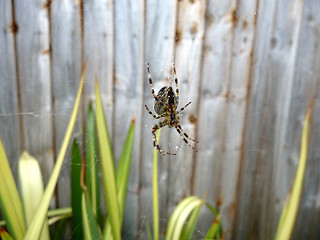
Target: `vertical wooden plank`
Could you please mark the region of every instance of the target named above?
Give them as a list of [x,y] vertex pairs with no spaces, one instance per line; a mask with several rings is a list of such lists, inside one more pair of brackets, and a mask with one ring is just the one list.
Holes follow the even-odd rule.
[[[262,208],[262,225],[260,238],[273,238],[276,231],[277,226],[285,199],[292,186],[296,168],[291,169],[288,165],[290,157],[293,152],[285,146],[300,146],[300,137],[292,141],[291,136],[292,132],[298,133],[301,137],[302,128],[292,128],[292,123],[290,113],[297,103],[293,97],[298,89],[294,87],[296,62],[297,58],[297,50],[303,5],[300,0],[292,1],[285,0],[277,2],[275,11],[271,41],[271,46],[269,59],[270,59],[269,71],[272,71],[273,79],[276,87],[273,91],[273,99],[276,101],[274,114],[270,115],[275,117],[272,124],[275,126],[273,135],[274,141],[272,146],[273,150],[268,153],[273,161],[269,160],[270,164],[270,172],[267,171],[269,182],[263,194],[266,198],[266,204]],[[295,109],[295,115],[305,114],[306,111],[302,113],[301,110]],[[273,104],[272,99],[269,103],[271,108],[271,113]],[[310,104],[306,105],[305,111]],[[312,97],[310,96],[309,104]]]
[[[257,38],[255,47],[257,60],[253,77],[253,84],[248,123],[249,129],[246,150],[247,167],[244,179],[242,202],[247,206],[240,205],[242,214],[238,220],[247,227],[240,236],[246,238],[268,239],[274,237],[284,201],[293,181],[294,172],[287,169],[293,152],[290,146],[295,146],[299,141],[292,141],[292,133],[298,131],[301,135],[301,128],[291,128],[292,124],[290,113],[297,103],[292,97],[297,90],[293,85],[295,76],[294,71],[296,64],[296,55],[299,37],[302,6],[301,1],[289,1],[285,0],[272,3],[260,2],[259,9],[266,9],[258,13]],[[272,18],[272,22],[266,23],[268,18]],[[299,111],[295,110],[295,115],[300,115]],[[246,211],[247,219],[242,216]]]
[[[176,28],[176,17],[177,1],[167,0],[160,1],[154,0],[146,0],[145,37],[145,54],[144,77],[144,102],[149,108],[153,110],[153,97],[150,88],[146,68],[146,63],[150,63],[150,69],[156,93],[162,87],[170,84],[166,78],[170,76],[173,59]],[[151,133],[151,129],[158,121],[154,119],[144,110],[142,116],[143,121],[142,126],[143,129],[142,134],[141,149],[142,147],[140,171],[141,176],[140,189],[140,216],[144,216],[140,220],[140,224],[139,231],[145,232],[145,225],[143,221],[145,217],[151,223],[152,215],[152,157],[153,149]],[[159,197],[160,219],[169,219],[166,215],[167,202],[168,172],[168,162],[175,158],[168,156],[167,157],[159,156]],[[165,150],[169,150],[168,132],[166,128],[161,135],[160,146]],[[162,233],[167,222],[160,220],[160,231]]]
[[[266,177],[262,179],[262,175],[267,171],[268,165],[267,160],[262,161],[263,157],[270,149],[269,145],[262,147],[260,143],[263,142],[270,143],[270,137],[266,132],[271,130],[265,126],[270,126],[269,120],[270,114],[267,113],[267,109],[263,106],[275,96],[266,97],[266,93],[275,88],[270,86],[272,82],[272,71],[268,72],[268,68],[265,67],[268,62],[270,48],[272,29],[272,25],[275,6],[275,1],[259,1],[255,42],[255,50],[253,54],[253,66],[250,93],[248,116],[247,122],[246,143],[244,155],[244,167],[242,171],[242,180],[238,198],[239,200],[237,211],[237,215],[234,228],[236,239],[247,239],[258,226],[258,222],[261,216],[257,215],[261,206],[261,194],[262,182],[267,181]],[[258,130],[262,131],[265,129],[264,135]],[[260,115],[266,112],[262,118]],[[256,232],[253,236],[257,236]]]
[[301,130],[306,111],[311,99],[316,96],[316,102],[314,110],[313,119],[308,156],[306,172],[301,202],[295,229],[292,239],[319,239],[320,235],[319,222],[320,205],[319,207],[320,185],[319,145],[320,107],[319,97],[320,95],[319,83],[320,69],[320,48],[319,44],[320,40],[320,14],[319,16],[320,5],[319,1],[314,0],[305,2],[303,9],[299,39],[297,50],[296,61],[294,71],[294,80],[293,87],[294,91],[292,97],[293,106],[290,110],[289,117],[291,123],[288,130],[287,138],[290,145],[295,147],[289,156],[295,171],[297,167],[300,147]]
[[10,165],[15,177],[17,176],[17,163],[20,153],[19,124],[17,84],[15,50],[14,35],[18,29],[17,29],[13,21],[11,1],[0,1],[0,44],[1,42],[0,51],[0,95],[2,104],[0,104],[0,137],[3,143]]
[[[197,120],[198,97],[200,85],[202,52],[205,26],[205,19],[206,1],[202,0],[198,1],[178,1],[178,9],[176,39],[175,60],[177,75],[179,83],[179,104],[178,109],[182,109],[189,101],[193,102],[180,115],[181,120],[180,124],[186,133],[192,138],[196,138],[195,127]],[[167,211],[169,217],[178,203],[184,198],[191,195],[192,191],[191,186],[194,162],[196,152],[189,147],[183,140],[176,130],[173,127],[170,131],[172,149],[171,151],[177,154],[170,162],[169,175],[168,202]],[[191,145],[197,147],[193,141],[188,140]]]
[[[114,71],[113,67],[114,47],[113,40],[114,36],[113,25],[113,0],[83,0],[83,43],[84,59],[88,61],[85,80],[83,100],[83,119],[86,119],[89,101],[95,99],[94,90],[96,76],[99,81],[100,90],[110,138],[111,142],[114,147],[113,136],[113,107],[114,103],[113,92],[114,85],[113,72]],[[105,214],[105,204],[100,205]],[[103,194],[101,194],[101,203],[104,203]],[[101,184],[100,192],[103,193],[103,185]]]
[[220,198],[222,199],[221,208],[223,227],[227,239],[232,239],[232,226],[234,219],[238,202],[236,195],[241,165],[242,151],[242,147],[244,143],[244,132],[246,128],[246,119],[248,100],[248,88],[250,83],[253,48],[255,28],[256,4],[255,0],[249,1],[238,1],[234,14],[234,31],[232,43],[233,44],[232,57],[232,61],[230,69],[231,75],[230,84],[227,97],[228,101],[225,123],[225,136],[222,143],[221,184]]
[[[81,30],[80,5],[78,1],[68,0],[63,0],[61,1],[52,1],[50,8],[51,12],[51,39],[52,65],[52,86],[54,114],[53,118],[55,127],[55,151],[59,152],[64,135],[69,121],[78,87],[78,83],[80,82],[82,62],[81,59],[82,50],[81,45]],[[70,206],[70,166],[70,155],[67,154],[66,159],[66,163],[61,170],[58,183],[58,199],[59,207]],[[82,129],[81,120],[81,112],[78,115],[78,120],[74,131],[77,136]]]
[[129,126],[133,116],[136,115],[136,125],[130,176],[127,195],[127,199],[123,227],[123,234],[124,238],[134,239],[137,234],[140,220],[139,211],[139,198],[138,194],[139,186],[140,164],[140,144],[142,136],[141,128],[143,124],[141,117],[144,110],[143,103],[143,84],[145,80],[144,75],[145,70],[143,61],[144,57],[144,1],[137,1],[133,3],[126,0],[114,1],[114,12],[115,56],[114,75],[115,82],[114,91],[115,97],[114,110],[114,154],[117,161],[120,157]]
[[110,138],[112,139],[113,133],[113,86],[114,88],[113,79],[113,59],[114,55],[113,34],[114,34],[113,27],[113,0],[83,0],[83,21],[84,29],[83,27],[84,41],[84,59],[88,59],[84,91],[84,118],[86,114],[89,100],[94,99],[94,87],[95,77],[97,76],[99,80],[100,90],[106,116]]
[[[227,100],[230,82],[230,71],[232,51],[233,21],[236,2],[232,0],[226,1],[209,1],[207,6],[206,17],[206,32],[204,41],[202,75],[202,83],[200,91],[200,95],[198,129],[199,151],[196,158],[194,182],[194,193],[201,196],[208,192],[207,201],[214,205],[219,204],[221,201],[219,194],[221,186],[221,168],[222,150],[224,134],[226,109]],[[200,227],[199,231],[204,236],[213,220],[212,213],[205,209],[200,213],[200,218],[199,223]]]
[[46,184],[51,173],[53,165],[53,138],[52,117],[50,69],[49,25],[47,1],[43,0],[26,0],[28,1],[14,0],[15,10],[15,17],[18,29],[19,29],[16,36],[17,56],[18,67],[20,87],[21,107],[25,150],[37,158],[40,164],[45,184]]

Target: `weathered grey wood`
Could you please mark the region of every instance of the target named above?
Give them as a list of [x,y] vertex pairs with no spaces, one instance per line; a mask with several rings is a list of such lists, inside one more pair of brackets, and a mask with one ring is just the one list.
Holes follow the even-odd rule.
[[[272,134],[274,139],[272,148],[274,150],[269,152],[270,156],[268,156],[271,170],[268,174],[268,186],[264,188],[264,195],[266,200],[262,207],[262,214],[260,238],[273,238],[277,227],[285,198],[292,185],[294,175],[292,171],[288,170],[288,161],[293,151],[289,150],[284,146],[299,146],[300,138],[292,139],[291,133],[301,133],[301,128],[291,128],[292,124],[287,120],[292,119],[289,114],[290,110],[296,103],[292,97],[299,89],[293,87],[295,73],[297,49],[298,43],[302,10],[302,1],[277,1],[275,12],[271,39],[271,46],[269,58],[270,64],[267,69],[273,74],[272,80],[277,86],[273,93],[276,108],[272,109],[272,101],[269,102],[271,111],[271,115],[276,116],[273,120],[274,134]],[[297,110],[294,114],[300,114]],[[287,58],[287,62],[282,60]]]
[[[160,144],[161,148],[178,155],[159,158],[159,168],[160,234],[164,233],[170,216],[176,205],[184,197],[195,194],[201,197],[208,191],[207,200],[210,204],[221,206],[222,220],[226,239],[273,239],[284,201],[292,186],[299,158],[302,123],[311,100],[319,92],[320,36],[320,2],[316,0],[301,1],[297,0],[264,1],[242,0],[215,1],[211,0],[170,1],[83,0],[83,13],[78,1],[63,0],[50,2],[38,0],[13,0],[16,25],[12,23],[11,1],[0,1],[0,93],[1,97],[0,114],[0,136],[3,141],[14,172],[19,153],[24,147],[40,161],[45,181],[51,174],[54,153],[59,150],[70,114],[78,84],[83,60],[88,58],[88,64],[82,110],[74,135],[83,138],[81,127],[86,115],[89,100],[94,99],[94,77],[98,76],[115,156],[119,158],[132,116],[136,114],[136,127],[134,147],[123,232],[123,239],[147,239],[146,221],[152,226],[152,145],[151,128],[158,122],[144,110],[144,103],[153,109],[153,99],[148,82],[146,66],[149,61],[156,93],[164,85],[175,85],[171,75],[172,63],[175,63],[180,86],[180,108],[192,100],[191,105],[181,114],[181,125],[189,136],[197,138],[199,153],[193,152],[181,139],[174,129],[163,128]],[[307,172],[299,214],[293,239],[318,239],[320,235],[319,224],[319,121],[319,102],[317,98],[314,113]],[[59,181],[58,194],[59,206],[68,206],[70,201],[69,176],[70,160],[67,156]],[[196,238],[203,238],[214,218],[209,211],[203,210],[200,215]],[[16,50],[13,30],[17,31]],[[21,111],[18,103],[21,96]]]
[[16,36],[17,58],[20,87],[19,91],[21,99],[21,109],[23,128],[23,133],[24,149],[34,156],[39,161],[45,184],[46,184],[51,173],[53,165],[53,135],[51,93],[49,31],[49,27],[48,10],[46,5],[47,1],[41,0],[36,0],[20,1],[14,1],[15,18],[18,29]]
[[228,102],[225,123],[225,136],[223,140],[221,168],[221,186],[219,195],[221,199],[221,212],[223,216],[222,220],[226,239],[232,239],[232,229],[238,201],[236,196],[241,168],[245,128],[248,100],[248,96],[251,73],[253,47],[254,37],[256,9],[256,1],[238,1],[233,13],[233,25],[232,60],[230,68],[231,79],[228,91]]
[[0,94],[1,98],[0,111],[0,137],[4,146],[10,165],[15,177],[17,176],[17,162],[20,154],[21,148],[19,136],[19,114],[18,105],[17,84],[16,71],[15,48],[14,39],[15,29],[15,25],[13,21],[11,1],[0,1],[0,55]]
[[[153,112],[153,103],[154,99],[151,93],[146,68],[148,63],[150,63],[150,69],[156,93],[162,87],[169,84],[168,77],[170,76],[172,63],[174,60],[174,48],[176,28],[176,15],[177,1],[167,0],[163,1],[151,0],[146,1],[145,22],[145,54],[144,77],[144,104],[147,104]],[[150,223],[152,220],[152,162],[153,150],[151,132],[151,128],[159,121],[152,118],[145,109],[143,110],[142,119],[143,119],[142,126],[146,125],[148,127],[143,127],[141,146],[142,150],[141,154],[140,181],[140,226],[139,230],[143,232],[142,238],[147,239],[145,228],[145,224],[142,217],[146,217]],[[166,213],[167,205],[168,175],[169,162],[175,158],[169,156],[165,157],[159,155],[159,197],[160,219],[160,233],[162,233],[168,221],[168,217]],[[165,150],[170,151],[169,146],[169,140],[166,129],[161,134],[160,146]]]
[[259,227],[260,215],[257,215],[261,209],[262,190],[266,185],[268,181],[266,177],[268,165],[268,160],[262,157],[269,151],[271,152],[270,146],[263,148],[262,144],[271,142],[273,138],[269,133],[274,123],[270,123],[270,109],[264,108],[264,103],[271,100],[275,97],[271,92],[276,86],[267,86],[274,82],[271,69],[269,70],[266,66],[268,62],[271,40],[272,28],[272,22],[276,1],[263,1],[258,4],[256,35],[255,45],[254,46],[252,75],[250,91],[250,102],[248,114],[246,137],[246,144],[244,152],[244,168],[242,171],[241,186],[239,192],[239,202],[237,205],[237,218],[234,226],[241,226],[234,229],[237,239],[246,239],[253,236],[258,236],[258,232],[252,233]]
[[83,45],[84,51],[84,59],[88,60],[85,82],[84,93],[84,118],[86,114],[89,100],[94,100],[94,95],[95,77],[98,78],[103,103],[109,131],[110,139],[113,137],[113,106],[114,102],[113,89],[114,85],[113,80],[113,64],[114,52],[113,33],[114,35],[113,26],[113,0],[97,0],[89,1],[85,0],[83,3],[83,29],[84,41]]
[[[294,175],[292,171],[288,171],[288,162],[294,151],[290,148],[300,142],[300,138],[293,139],[291,134],[301,132],[301,128],[293,128],[288,119],[292,119],[289,114],[296,101],[291,96],[300,89],[293,88],[297,48],[302,6],[300,1],[278,1],[274,4],[271,16],[274,20],[270,26],[266,24],[268,16],[263,12],[259,12],[258,16],[256,49],[258,58],[258,62],[254,76],[249,121],[252,127],[249,131],[248,140],[246,148],[248,152],[247,158],[248,164],[254,166],[253,174],[247,172],[245,178],[251,178],[248,183],[243,185],[245,189],[253,189],[252,197],[245,200],[249,207],[240,210],[248,213],[246,233],[241,237],[248,238],[270,239],[274,237],[285,198],[290,189]],[[260,2],[260,10],[271,2]],[[240,216],[242,223],[244,218]],[[258,200],[256,196],[261,196]]]
[[[85,0],[83,3],[83,43],[84,59],[88,60],[84,89],[83,102],[83,118],[85,119],[87,115],[88,104],[91,99],[92,102],[95,98],[95,79],[97,76],[99,84],[101,96],[104,108],[110,139],[113,146],[114,146],[113,137],[113,111],[114,97],[113,93],[114,84],[113,73],[114,69],[113,65],[114,57],[114,41],[113,36],[114,32],[113,29],[114,25],[113,18],[113,0],[97,0],[89,1]],[[101,207],[105,215],[105,197],[102,182],[100,190],[101,194]]]
[[[204,42],[203,62],[201,75],[202,81],[200,92],[201,99],[199,104],[198,123],[199,125],[198,130],[199,152],[196,156],[194,187],[194,193],[201,197],[207,192],[207,201],[215,206],[219,202],[223,201],[219,195],[221,188],[221,168],[222,150],[224,135],[227,99],[230,82],[230,74],[232,51],[233,21],[235,5],[235,1],[231,0],[229,1],[209,1],[207,6],[206,17],[206,30]],[[212,213],[205,208],[200,214],[199,227],[200,232],[204,237],[213,219]]]
[[[53,111],[55,141],[55,150],[58,154],[61,146],[73,107],[79,84],[81,75],[82,63],[81,57],[82,51],[81,30],[80,7],[79,2],[67,0],[61,1],[53,1],[50,7],[51,11],[51,45],[52,59],[51,63],[52,69],[52,75]],[[70,206],[71,202],[70,189],[71,186],[70,179],[71,157],[68,151],[65,159],[65,163],[61,170],[58,183],[58,202],[60,207]],[[82,134],[81,107],[78,114],[78,120],[74,129],[75,135],[80,140]]]
[[[178,1],[178,9],[176,37],[175,60],[174,58],[179,84],[179,104],[178,109],[182,109],[189,101],[193,102],[180,115],[181,119],[180,123],[185,132],[192,138],[196,138],[195,128],[197,121],[198,96],[200,84],[203,42],[205,26],[205,21],[206,1]],[[169,218],[178,203],[184,198],[192,194],[193,169],[196,151],[195,153],[183,140],[176,130],[172,127],[170,134],[171,152],[177,153],[169,163],[169,179],[167,215]],[[193,141],[188,140],[191,145],[197,147]]]
[[303,189],[295,232],[292,239],[319,239],[320,235],[319,222],[319,214],[320,210],[319,201],[320,184],[319,177],[319,135],[319,113],[319,79],[320,71],[319,67],[320,61],[320,48],[319,44],[320,34],[320,17],[318,13],[320,9],[320,1],[312,0],[314,1],[306,1],[303,6],[301,24],[299,33],[298,46],[296,50],[296,59],[294,71],[294,78],[292,98],[292,104],[289,115],[290,122],[287,137],[289,145],[293,147],[290,152],[288,164],[292,171],[296,171],[298,156],[299,158],[300,141],[303,121],[308,107],[313,97],[316,97],[313,118],[307,164],[306,174]]
[[142,117],[142,111],[144,111],[143,102],[143,84],[145,79],[144,57],[144,1],[136,1],[134,4],[129,1],[124,0],[114,1],[114,37],[115,41],[114,76],[114,94],[115,98],[114,105],[114,154],[117,162],[120,157],[130,124],[133,116],[135,115],[136,123],[135,133],[130,175],[127,196],[127,201],[124,220],[123,230],[123,238],[129,239],[133,239],[138,235],[140,223],[139,202],[139,188],[140,184],[139,180],[140,172],[140,157],[141,155],[140,146],[143,122]]

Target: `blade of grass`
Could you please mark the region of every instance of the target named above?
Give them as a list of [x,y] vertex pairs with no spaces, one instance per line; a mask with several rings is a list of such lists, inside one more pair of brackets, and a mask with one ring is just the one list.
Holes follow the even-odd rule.
[[120,217],[118,197],[116,184],[114,163],[114,159],[112,151],[111,144],[108,133],[107,129],[107,125],[104,114],[98,81],[96,80],[95,88],[96,102],[96,121],[98,137],[101,168],[104,190],[107,211],[108,213],[108,218],[110,221],[112,233],[114,239],[121,239],[121,230]]
[[98,164],[96,150],[96,145],[95,141],[96,137],[95,132],[95,123],[94,112],[92,107],[92,103],[90,101],[87,119],[86,140],[86,185],[88,188],[89,193],[92,205],[93,212],[96,217],[98,223],[101,224],[101,217],[100,198],[100,190],[98,182],[99,182],[98,173]]
[[[26,222],[27,227],[30,225],[37,210],[43,196],[44,189],[40,167],[38,162],[35,158],[30,155],[25,151],[22,154],[18,164],[19,176],[20,188],[23,204]],[[45,218],[44,223],[42,228],[41,239],[50,239],[49,228],[47,218]]]
[[[116,174],[117,187],[118,191],[119,206],[120,216],[120,225],[122,226],[123,219],[125,207],[127,187],[130,171],[131,159],[133,144],[135,124],[135,117],[133,117],[127,136],[125,143],[122,150],[122,153],[119,160],[118,167]],[[107,220],[104,232],[104,239],[108,239],[109,240],[113,239],[111,233],[110,221],[108,220]]]
[[285,240],[290,238],[296,219],[299,207],[303,184],[306,166],[308,149],[309,142],[310,128],[310,118],[312,110],[314,105],[315,100],[314,98],[308,109],[303,128],[301,144],[301,149],[299,162],[292,192],[289,203],[288,208],[284,207],[285,216],[281,220],[276,235],[276,239]]
[[[283,207],[279,222],[277,229],[277,233],[278,233],[278,229],[281,229],[285,220],[288,209],[288,208],[290,197],[291,192],[288,193],[290,194],[288,194]],[[277,239],[277,234],[276,237],[275,239]]]
[[177,220],[176,225],[175,225],[172,239],[181,239],[181,235],[184,224],[185,226],[185,221],[186,223],[188,217],[191,213],[193,211],[199,206],[200,206],[204,203],[203,202],[202,200],[198,198],[188,204],[183,210],[180,214],[179,218]]
[[194,209],[182,234],[181,239],[192,239],[192,237],[194,233],[195,228],[198,221],[200,210],[203,204],[200,205]]
[[61,208],[57,209],[49,210],[47,216],[50,217],[56,216],[59,215],[68,214],[72,214],[72,209],[71,207],[67,207],[65,208]]
[[14,240],[10,235],[9,233],[5,231],[1,226],[0,228],[0,239],[3,240]]
[[212,205],[207,202],[205,204],[206,206],[213,214],[214,215],[217,217],[219,214],[220,216],[219,209],[214,208]]
[[[49,220],[48,218],[48,222],[49,226],[59,221],[61,221],[72,217],[72,213],[67,213],[69,214],[62,214],[57,216],[51,217]],[[80,217],[81,219],[81,214]]]
[[221,216],[220,213],[212,224],[209,230],[206,235],[205,239],[220,239],[220,235],[219,231],[220,227],[220,222]]
[[164,239],[168,240],[175,239],[179,239],[179,237],[178,238],[174,238],[174,237],[177,231],[178,235],[179,236],[180,236],[181,230],[179,233],[178,231],[180,227],[181,223],[182,220],[184,222],[183,223],[181,227],[182,230],[182,227],[185,222],[186,218],[183,220],[184,216],[188,217],[188,216],[193,209],[194,208],[200,204],[201,204],[202,200],[195,196],[190,196],[190,197],[183,199],[178,205],[172,214],[168,224],[166,238]]
[[[158,192],[159,194],[158,185],[158,152],[154,147],[153,152],[153,165],[152,184],[152,192],[153,212],[153,232],[154,240],[159,240],[159,199]],[[157,133],[157,137],[158,143],[160,137],[161,129],[159,129]]]
[[46,216],[49,205],[57,182],[58,178],[63,162],[73,130],[76,120],[76,118],[80,102],[81,95],[83,87],[85,72],[86,68],[86,64],[85,62],[83,69],[80,83],[76,99],[69,123],[62,144],[59,154],[51,176],[47,185],[43,198],[41,202],[34,218],[31,224],[25,237],[25,240],[31,240],[38,239],[40,234],[40,230],[39,228],[43,223]]
[[21,199],[20,199],[8,161],[1,139],[0,140],[0,199],[0,208],[6,222],[7,227],[9,231],[15,239],[23,239],[25,234],[25,228],[24,217]]
[[123,147],[121,156],[120,157],[116,176],[118,193],[119,204],[120,216],[120,224],[122,225],[123,218],[125,206],[127,189],[130,171],[131,160],[133,145],[134,136],[135,124],[135,117],[133,117],[130,126],[125,143]]
[[146,230],[148,238],[146,239],[152,240],[152,236],[150,224],[148,220],[148,218],[146,218]]
[[63,238],[65,231],[67,223],[67,219],[62,219],[62,220],[58,222],[57,226],[55,226],[54,231],[54,233],[52,237],[52,240],[59,240],[63,239]]
[[90,202],[90,200],[87,192],[83,192],[82,196],[81,200],[82,198],[81,204],[82,202],[82,217],[84,233],[84,239],[89,240],[101,239],[101,236],[97,222],[95,220]]
[[81,199],[82,194],[82,190],[80,182],[81,176],[81,163],[82,161],[79,146],[76,140],[77,139],[74,139],[72,144],[71,163],[71,199],[72,213],[73,211],[72,218],[72,228],[73,238],[76,239],[83,239],[83,233],[81,217],[81,201],[78,200]]

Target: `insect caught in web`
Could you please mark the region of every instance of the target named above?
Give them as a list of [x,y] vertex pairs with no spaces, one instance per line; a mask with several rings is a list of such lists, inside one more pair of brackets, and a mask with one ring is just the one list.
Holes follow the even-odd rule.
[[156,136],[155,132],[164,126],[168,126],[169,128],[174,127],[179,134],[187,145],[194,150],[197,151],[197,149],[190,145],[187,139],[197,143],[198,141],[188,136],[183,130],[180,124],[179,125],[180,119],[179,115],[185,108],[191,104],[191,101],[179,110],[177,110],[179,102],[179,93],[178,80],[176,74],[175,66],[173,64],[174,78],[175,76],[176,94],[171,86],[165,86],[160,89],[157,95],[155,93],[153,88],[152,81],[149,68],[149,62],[147,66],[149,83],[150,85],[152,94],[154,98],[154,110],[159,116],[154,115],[149,109],[146,104],[145,107],[149,114],[153,116],[156,119],[165,118],[157,124],[152,127],[153,147],[163,155],[175,155],[177,154],[167,152],[161,149],[160,148]]

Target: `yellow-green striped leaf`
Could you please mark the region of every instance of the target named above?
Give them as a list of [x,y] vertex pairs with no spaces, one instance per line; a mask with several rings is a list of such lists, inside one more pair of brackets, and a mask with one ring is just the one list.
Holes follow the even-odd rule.
[[87,240],[92,240],[101,239],[101,234],[99,230],[99,227],[97,223],[93,214],[92,208],[91,206],[89,197],[87,192],[83,192],[81,200],[82,206],[82,217],[84,233],[84,239]]
[[[153,234],[154,240],[158,240],[159,238],[159,205],[158,186],[158,153],[159,153],[154,147],[153,152],[153,166],[152,185],[152,193],[153,213]],[[161,129],[159,129],[157,133],[157,139],[159,143],[160,137]]]
[[130,172],[131,160],[133,145],[134,136],[135,124],[135,117],[134,117],[131,122],[129,130],[122,151],[122,153],[119,160],[116,179],[117,181],[118,197],[119,201],[120,219],[121,225],[122,225],[125,207],[127,189],[129,177]]
[[9,231],[15,239],[19,240],[24,238],[25,232],[25,228],[24,217],[21,199],[20,199],[9,164],[7,158],[1,139],[0,140],[0,208],[5,220]]
[[96,103],[96,121],[98,140],[99,152],[101,167],[101,171],[102,175],[105,198],[107,211],[108,215],[108,220],[110,221],[112,234],[114,239],[121,239],[121,228],[119,206],[118,197],[115,174],[114,159],[110,140],[107,129],[107,124],[105,118],[98,82],[96,79],[95,89]]
[[180,239],[180,236],[182,232],[183,227],[188,217],[194,209],[198,207],[199,205],[203,204],[203,200],[195,196],[191,196],[181,201],[174,211],[169,221],[168,226],[166,237],[165,239],[167,240],[171,240]]
[[[21,156],[18,167],[19,173],[19,178],[21,195],[23,204],[26,222],[27,227],[30,225],[37,210],[43,196],[44,189],[40,167],[38,162],[35,158],[30,155],[25,151],[24,151]],[[50,239],[48,221],[45,217],[42,229],[41,239]]]
[[0,239],[3,240],[14,240],[9,233],[5,231],[1,226],[0,229]]
[[216,219],[212,224],[207,234],[206,235],[205,239],[217,239],[217,240],[221,238],[220,234],[221,222],[220,224],[221,215],[219,214]]
[[47,212],[58,178],[63,162],[66,153],[71,137],[76,120],[76,118],[80,102],[81,95],[82,93],[85,73],[86,65],[85,62],[83,69],[80,83],[75,103],[67,129],[65,136],[63,140],[62,145],[51,176],[47,185],[43,198],[41,202],[34,218],[28,230],[26,235],[25,240],[31,240],[38,239],[40,235],[40,227],[43,223],[46,216]]
[[98,165],[96,149],[95,121],[94,112],[92,107],[92,103],[90,102],[89,106],[87,119],[86,140],[85,142],[86,146],[86,185],[88,188],[89,195],[91,200],[92,208],[93,212],[96,217],[98,223],[101,224],[101,219],[100,196],[100,188],[98,174]]
[[278,227],[276,235],[276,239],[283,240],[290,239],[291,234],[297,217],[302,190],[305,172],[307,160],[308,147],[309,143],[310,127],[310,123],[311,113],[314,105],[315,99],[313,99],[312,103],[308,109],[306,117],[304,122],[301,143],[301,149],[299,163],[295,179],[294,184],[288,205],[289,206],[284,205],[283,211]]
[[[120,225],[122,225],[124,213],[126,197],[128,181],[129,177],[131,161],[131,159],[133,144],[135,124],[135,116],[132,120],[127,136],[125,143],[122,150],[122,153],[119,160],[118,167],[116,174],[116,178],[118,193],[119,204],[120,218]],[[106,223],[104,234],[104,239],[110,240],[113,239],[111,232],[110,220],[108,219]]]

